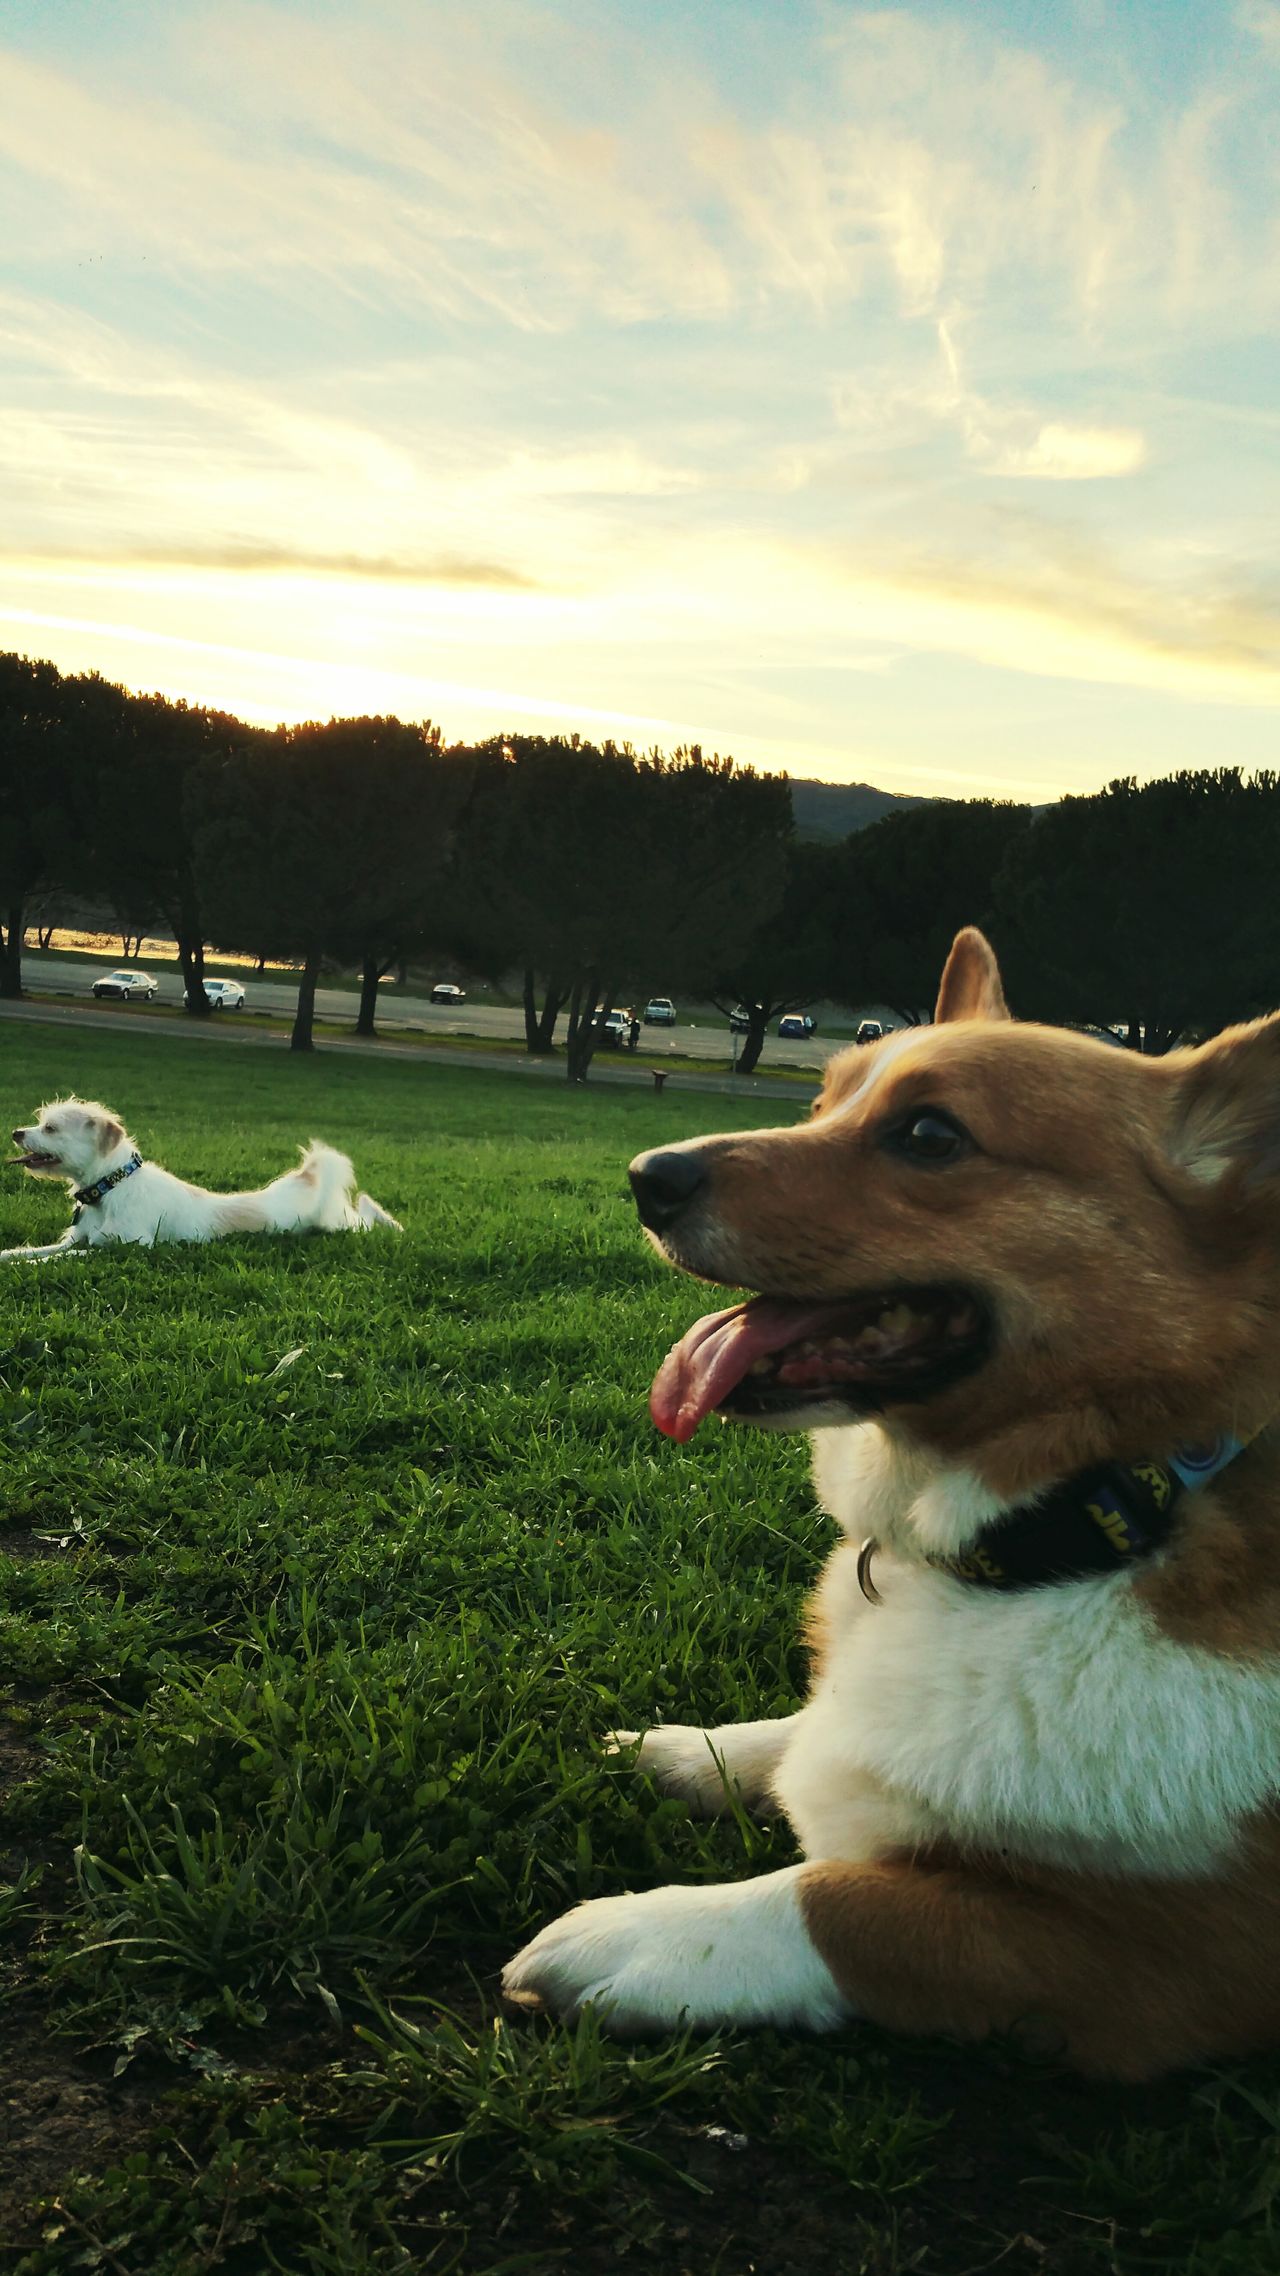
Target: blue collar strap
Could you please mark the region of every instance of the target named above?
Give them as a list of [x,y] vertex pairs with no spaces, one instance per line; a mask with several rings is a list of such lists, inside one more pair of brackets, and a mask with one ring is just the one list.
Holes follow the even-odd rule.
[[81,1208],[97,1204],[108,1191],[130,1176],[142,1166],[142,1156],[135,1150],[128,1163],[95,1183],[84,1188],[74,1190],[73,1197],[75,1203]]
[[[1002,1591],[1013,1591],[1111,1573],[1153,1556],[1170,1539],[1183,1495],[1207,1483],[1238,1457],[1247,1442],[1225,1435],[1208,1446],[1181,1448],[1164,1462],[1105,1463],[1077,1474],[1032,1502],[1017,1506],[987,1526],[962,1556],[931,1556],[927,1561],[936,1570],[975,1585]],[[858,1560],[858,1583],[871,1601],[880,1601],[869,1568],[878,1543],[873,1538],[863,1543]]]

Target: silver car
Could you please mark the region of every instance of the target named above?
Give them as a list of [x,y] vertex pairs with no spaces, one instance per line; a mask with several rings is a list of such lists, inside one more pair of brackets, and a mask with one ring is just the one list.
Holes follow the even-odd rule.
[[[206,978],[203,983],[204,995],[213,1009],[239,1010],[245,1008],[246,992],[243,985],[237,981],[228,979]],[[188,990],[184,996],[184,1000],[189,1006],[191,998]]]
[[158,984],[152,976],[140,971],[122,968],[96,979],[92,986],[92,994],[95,999],[134,1000],[152,1001],[155,997]]

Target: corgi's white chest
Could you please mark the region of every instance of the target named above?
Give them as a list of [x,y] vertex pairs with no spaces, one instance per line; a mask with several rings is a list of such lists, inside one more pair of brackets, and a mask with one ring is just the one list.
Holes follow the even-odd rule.
[[1280,1662],[1237,1662],[1169,1640],[1151,1621],[1123,1575],[1003,1594],[886,1557],[875,1570],[885,1601],[870,1606],[858,1589],[855,1552],[841,1550],[823,1591],[830,1638],[823,1675],[801,1717],[774,1784],[808,1856],[863,1855],[943,1833],[967,1845],[1098,1871],[1190,1875],[1209,1870],[1229,1853],[1244,1821],[1280,1793]]

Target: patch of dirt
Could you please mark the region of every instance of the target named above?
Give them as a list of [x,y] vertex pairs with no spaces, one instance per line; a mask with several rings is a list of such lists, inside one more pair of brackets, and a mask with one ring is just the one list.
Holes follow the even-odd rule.
[[155,2095],[128,2078],[105,2077],[64,2042],[51,2036],[43,2010],[33,2001],[18,2003],[6,2013],[0,2035],[0,2238],[15,2239],[23,2227],[30,2231],[30,2207],[39,2199],[54,2196],[71,2176],[115,2163],[148,2131]]
[[40,1560],[59,1557],[76,1537],[47,1536],[38,1535],[30,1529],[13,1526],[0,1530],[0,1553],[17,1559]]
[[35,1737],[0,1720],[0,1804],[18,1786],[37,1775],[49,1759]]

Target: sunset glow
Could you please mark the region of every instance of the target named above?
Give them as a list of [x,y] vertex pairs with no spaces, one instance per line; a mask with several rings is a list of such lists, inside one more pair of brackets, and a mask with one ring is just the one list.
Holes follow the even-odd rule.
[[522,727],[708,746],[794,773],[1033,799],[1187,765],[1274,764],[1280,633],[1274,549],[1280,434],[1272,364],[1280,281],[1275,112],[1280,89],[1280,7],[1269,0],[1075,0],[872,9],[769,0],[590,0],[243,4],[17,0],[0,36],[0,177],[9,225],[0,266],[0,645],[269,721],[375,709],[437,719],[450,739]]

